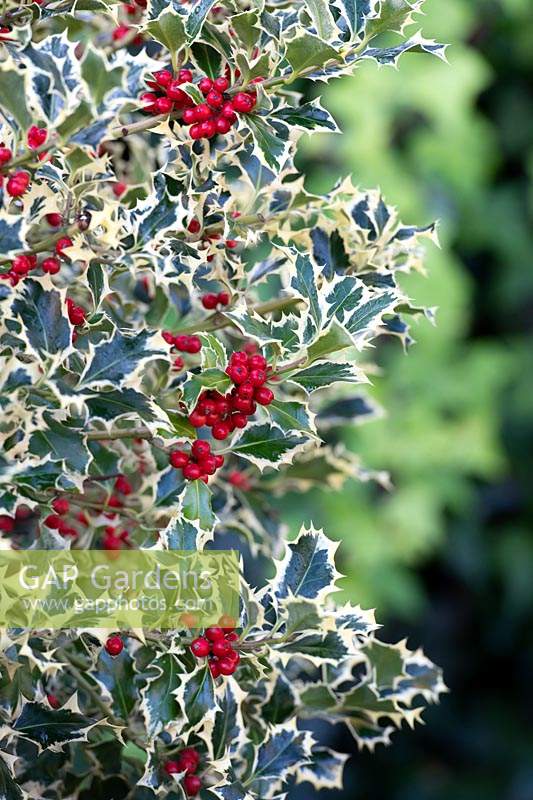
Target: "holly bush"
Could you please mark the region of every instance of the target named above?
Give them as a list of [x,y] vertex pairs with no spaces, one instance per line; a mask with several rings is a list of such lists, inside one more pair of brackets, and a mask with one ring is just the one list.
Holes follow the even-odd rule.
[[345,724],[358,746],[373,749],[406,721],[411,726],[444,689],[440,672],[421,651],[379,641],[373,612],[336,603],[335,544],[306,521],[296,539],[287,544],[275,501],[289,489],[305,494],[325,485],[334,491],[350,478],[388,483],[386,474],[369,471],[351,451],[323,444],[337,384],[357,387],[349,415],[356,423],[370,411],[363,394],[373,369],[359,355],[382,335],[408,340],[408,317],[432,312],[414,304],[401,288],[400,275],[422,267],[421,238],[435,238],[435,226],[404,225],[377,190],[363,191],[346,178],[325,195],[308,192],[294,162],[300,136],[338,128],[318,97],[303,103],[295,82],[312,81],[315,89],[354,71],[363,60],[393,66],[406,51],[444,56],[444,46],[408,30],[421,3],[404,0],[260,2],[110,2],[106,0],[63,0],[5,8],[0,19],[0,225],[1,383],[0,527],[4,549],[217,549],[229,534],[244,554],[239,620],[225,618],[202,633],[187,619],[179,629],[165,631],[84,629],[3,631],[0,693],[2,714],[1,780],[4,797],[185,798],[282,798],[291,783],[309,782],[316,788],[341,786],[345,756],[323,746],[315,720]]

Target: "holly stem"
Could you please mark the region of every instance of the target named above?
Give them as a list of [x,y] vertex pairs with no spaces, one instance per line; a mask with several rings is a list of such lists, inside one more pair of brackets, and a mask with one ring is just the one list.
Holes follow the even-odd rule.
[[148,440],[153,438],[153,434],[146,428],[123,429],[115,428],[108,431],[102,430],[89,431],[85,434],[88,441],[94,441],[110,439],[110,440],[130,438],[135,438]]

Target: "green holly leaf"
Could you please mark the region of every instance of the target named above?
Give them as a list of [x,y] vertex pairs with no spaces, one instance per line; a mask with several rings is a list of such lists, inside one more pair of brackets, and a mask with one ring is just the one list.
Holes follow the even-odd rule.
[[184,517],[190,521],[198,521],[198,523],[203,530],[211,530],[215,524],[216,518],[212,510],[211,503],[212,493],[208,486],[201,480],[195,480],[186,482],[185,491],[181,499],[181,510]]
[[107,421],[115,420],[123,416],[136,416],[146,422],[152,422],[156,417],[151,401],[144,395],[134,389],[126,388],[121,390],[111,391],[105,391],[95,394],[86,396],[85,401],[90,414],[92,418]]
[[306,33],[288,42],[286,50],[286,58],[295,73],[300,74],[312,67],[322,67],[329,61],[339,61],[341,57],[336,49],[319,38],[309,33]]
[[214,4],[215,0],[197,0],[189,13],[185,23],[185,31],[190,42],[197,38],[201,31],[208,14]]
[[104,687],[111,697],[113,713],[118,717],[127,720],[137,700],[137,688],[133,660],[127,651],[123,650],[117,657],[111,657],[103,647],[100,651],[93,678]]
[[321,39],[327,42],[336,36],[336,28],[335,23],[328,0],[305,0],[305,5],[316,29],[318,34]]
[[170,8],[161,13],[156,19],[152,20],[146,25],[146,29],[150,35],[164,46],[172,54],[176,54],[183,46],[187,41],[187,35],[185,31],[185,26],[182,17]]
[[48,411],[43,413],[43,425],[41,429],[34,432],[31,436],[29,444],[30,453],[44,458],[49,454],[52,460],[64,462],[67,468],[84,476],[89,460],[89,454],[82,431],[56,420]]
[[[296,107],[284,107],[270,115],[270,119],[276,119],[281,121],[293,128],[297,128],[306,132],[317,132],[324,131],[339,132],[336,122],[327,110],[322,107],[318,98],[314,100]],[[316,229],[310,232],[312,236]]]

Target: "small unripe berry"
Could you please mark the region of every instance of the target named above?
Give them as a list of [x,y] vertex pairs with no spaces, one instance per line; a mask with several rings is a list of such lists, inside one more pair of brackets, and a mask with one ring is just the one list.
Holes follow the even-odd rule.
[[270,404],[274,399],[274,393],[267,387],[263,386],[255,390],[254,397],[255,401],[261,405],[266,406]]
[[190,648],[192,652],[196,657],[201,658],[206,657],[210,652],[210,643],[206,638],[202,637],[198,637],[191,643]]
[[124,646],[124,642],[120,636],[115,635],[108,638],[105,644],[105,650],[110,656],[115,657],[119,655],[122,651]]

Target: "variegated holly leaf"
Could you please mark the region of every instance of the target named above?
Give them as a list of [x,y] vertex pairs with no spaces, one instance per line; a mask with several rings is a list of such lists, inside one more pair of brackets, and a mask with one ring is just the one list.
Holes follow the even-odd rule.
[[110,696],[112,702],[111,707],[113,714],[122,719],[127,720],[137,701],[137,686],[135,680],[134,661],[125,649],[117,657],[112,657],[103,649],[95,666],[94,678]]
[[44,281],[26,280],[20,293],[12,304],[12,312],[23,322],[28,340],[31,346],[42,355],[49,354],[53,355],[65,350],[69,347],[71,339],[71,328],[66,313],[64,302],[59,291],[51,288],[45,288],[48,284]]
[[314,790],[329,789],[335,789],[342,790],[343,786],[343,775],[345,764],[349,757],[347,754],[337,752],[327,747],[315,747],[312,751],[311,759],[310,763],[303,766],[297,771],[296,784],[307,782],[313,785]]
[[86,741],[88,733],[95,723],[84,715],[66,708],[55,710],[35,702],[28,702],[23,704],[20,712],[12,726],[14,735],[35,743],[38,747],[39,751],[49,749],[58,751],[66,744],[78,741]]
[[366,383],[368,380],[363,372],[350,363],[341,363],[323,360],[317,361],[307,367],[288,373],[287,379],[298,385],[308,394],[310,394],[315,391],[341,382],[355,384]]
[[264,742],[257,746],[253,763],[247,774],[246,785],[250,787],[251,791],[262,781],[270,779],[281,784],[292,774],[296,771],[297,767],[309,759],[311,751],[311,734],[307,731],[298,731],[295,725],[289,724],[274,727]]
[[181,512],[186,520],[191,521],[197,521],[200,527],[204,530],[211,530],[215,524],[216,518],[212,508],[212,493],[209,487],[201,480],[195,480],[187,482],[185,490],[181,498]]
[[338,544],[328,539],[322,531],[309,528],[302,527],[296,540],[288,545],[284,559],[279,563],[276,576],[273,582],[273,590],[276,597],[282,599],[291,595],[297,598],[306,598],[322,602],[335,588],[335,583],[339,575],[335,566],[334,557]]
[[177,719],[180,713],[179,703],[176,697],[176,692],[181,685],[183,678],[180,665],[175,656],[169,653],[160,656],[150,665],[155,674],[148,678],[146,684],[141,690],[141,709],[143,713],[147,730],[151,736],[155,736],[167,727],[169,723]]
[[90,348],[90,354],[85,368],[80,378],[81,386],[95,388],[109,386],[114,388],[119,387],[150,360],[164,355],[163,350],[152,348],[152,337],[146,330],[132,335],[123,334],[117,328],[112,338],[108,341]]
[[254,424],[247,427],[236,441],[232,442],[232,453],[247,459],[257,466],[261,471],[270,466],[272,467],[291,462],[294,455],[306,445],[308,439],[294,433],[287,435],[278,425],[260,424]]
[[214,683],[208,667],[206,662],[196,668],[192,673],[183,676],[183,680],[179,690],[176,694],[176,699],[180,705],[183,716],[191,728],[195,728],[203,722],[214,719],[218,707],[218,703],[215,697]]

